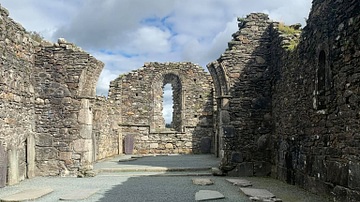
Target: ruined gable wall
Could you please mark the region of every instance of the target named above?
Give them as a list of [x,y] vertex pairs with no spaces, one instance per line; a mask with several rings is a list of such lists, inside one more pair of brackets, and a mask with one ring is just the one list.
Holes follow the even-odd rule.
[[[212,137],[212,85],[210,76],[199,66],[189,63],[147,63],[140,69],[124,75],[120,75],[119,78],[111,82],[109,96],[109,100],[113,100],[120,109],[121,113],[119,122],[121,126],[120,132],[125,141],[134,139],[135,143],[133,148],[135,153],[184,153],[199,152],[201,139],[208,138],[202,141],[209,141]],[[171,83],[174,89],[174,115],[173,130],[165,129],[165,123],[162,115],[163,87],[167,83]]]
[[[8,155],[8,184],[14,184],[27,177],[33,177],[33,156],[26,156],[26,148],[33,150],[34,120],[34,87],[31,78],[33,70],[34,59],[35,43],[22,26],[18,24],[8,17],[8,11],[0,5],[0,96],[0,143],[2,148]],[[6,166],[4,157],[0,157],[0,167]],[[28,173],[26,173],[27,167],[28,164]],[[0,176],[3,180],[4,176]]]
[[[275,141],[273,159],[276,166],[275,174],[277,177],[315,192],[332,194],[336,201],[360,201],[360,183],[359,140],[358,135],[359,129],[359,74],[358,69],[360,62],[359,42],[360,14],[360,2],[356,0],[334,1],[315,0],[307,24],[303,32],[301,42],[295,52],[289,55],[283,54],[282,63],[276,71],[273,92],[273,113],[275,128],[273,140]],[[321,65],[326,70],[321,73]],[[320,77],[326,78],[322,82]],[[323,100],[324,104],[318,102]]]
[[97,79],[103,67],[103,63],[98,61],[94,58],[74,45],[60,38],[57,44],[42,44],[36,54],[36,59],[35,64],[38,70],[35,74],[36,109],[36,149],[37,175],[77,175],[79,170],[90,165],[95,159],[95,138],[92,132],[93,116],[91,102],[95,97],[95,90]]

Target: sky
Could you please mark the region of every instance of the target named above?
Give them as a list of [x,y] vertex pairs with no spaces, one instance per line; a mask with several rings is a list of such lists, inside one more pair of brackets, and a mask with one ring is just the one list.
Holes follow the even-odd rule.
[[[262,12],[268,14],[271,19],[289,24],[300,23],[304,25],[309,13],[311,5],[311,0],[197,0],[0,0],[0,4],[9,10],[11,18],[18,22],[29,31],[35,31],[39,33],[48,41],[56,42],[58,38],[64,38],[68,41],[76,44],[99,60],[103,61],[105,65],[97,84],[97,95],[107,95],[109,83],[120,75],[141,67],[146,62],[173,62],[184,61],[198,64],[206,69],[206,64],[218,59],[227,47],[227,42],[231,40],[231,35],[237,31],[237,17],[244,17],[253,12]],[[171,91],[168,87],[165,92]]]

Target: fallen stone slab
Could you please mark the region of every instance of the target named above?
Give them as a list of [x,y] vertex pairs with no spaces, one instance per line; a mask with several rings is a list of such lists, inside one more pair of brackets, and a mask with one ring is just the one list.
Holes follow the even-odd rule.
[[77,189],[70,193],[69,193],[65,195],[60,197],[59,200],[76,201],[85,199],[89,197],[99,191],[101,189]]
[[208,190],[201,190],[197,192],[196,192],[195,196],[195,200],[198,201],[203,201],[210,200],[221,199],[225,198],[225,196],[219,192],[218,191]]
[[275,198],[275,195],[268,191],[269,190],[264,189],[246,188],[240,188],[240,189],[245,195],[249,197],[253,200],[256,199],[258,201],[262,201],[270,199]]
[[192,181],[193,184],[198,185],[203,185],[201,186],[209,185],[213,185],[214,183],[211,179],[207,178],[193,178]]
[[278,198],[263,199],[258,197],[249,197],[250,200],[256,202],[282,202],[282,200]]
[[48,194],[54,191],[50,188],[44,188],[42,189],[30,189],[21,191],[12,195],[1,198],[0,199],[1,202],[15,202],[28,201],[32,201]]
[[252,186],[251,182],[247,180],[243,179],[227,179],[225,180],[231,183],[236,186],[245,187],[247,187]]

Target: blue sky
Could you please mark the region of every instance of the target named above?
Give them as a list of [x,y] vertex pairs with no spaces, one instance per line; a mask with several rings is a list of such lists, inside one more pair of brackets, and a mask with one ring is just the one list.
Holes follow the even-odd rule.
[[232,34],[238,30],[236,18],[243,17],[252,12],[263,12],[269,14],[271,19],[289,24],[300,23],[305,24],[304,19],[308,17],[311,5],[311,0],[209,0],[79,0],[0,0],[0,4],[9,10],[11,18],[23,25],[29,31],[39,32],[46,39],[55,43],[58,38],[64,38],[68,41],[74,43],[106,64],[98,81],[97,90],[97,95],[107,95],[109,83],[119,75],[141,67],[145,62],[156,61],[161,62],[190,61],[206,68],[206,64],[217,59],[225,50]]

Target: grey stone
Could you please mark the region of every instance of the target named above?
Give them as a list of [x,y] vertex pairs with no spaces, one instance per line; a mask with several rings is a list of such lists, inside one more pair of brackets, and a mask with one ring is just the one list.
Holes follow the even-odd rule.
[[225,180],[231,183],[236,186],[245,187],[253,186],[251,185],[253,184],[249,181],[244,179],[227,179]]
[[221,176],[225,175],[220,169],[216,167],[212,167],[211,169],[211,173],[215,176]]
[[201,186],[209,185],[213,185],[214,183],[211,179],[205,178],[194,178],[193,180],[192,178],[192,183],[196,185],[203,185]]
[[349,164],[349,187],[352,189],[360,190],[360,162],[352,161],[350,161]]
[[228,176],[237,177],[247,177],[254,176],[254,163],[250,162],[246,162],[239,164],[232,170],[228,172]]
[[99,191],[101,189],[77,189],[72,192],[67,194],[60,197],[59,200],[76,201],[83,200],[89,197]]
[[1,198],[0,201],[5,202],[12,202],[27,201],[31,201],[53,192],[53,189],[49,188],[45,188],[43,189],[32,189],[24,190],[12,195]]
[[269,176],[271,173],[271,164],[267,162],[254,162],[254,176]]
[[247,196],[252,197],[256,197],[260,199],[270,199],[275,197],[276,196],[267,190],[265,189],[248,188],[240,188],[241,191]]
[[201,201],[212,200],[221,199],[225,198],[225,196],[219,192],[218,191],[208,190],[201,190],[197,192],[196,192],[195,196],[195,200],[197,201]]
[[241,153],[237,152],[233,152],[231,156],[231,161],[234,163],[239,163],[243,162],[243,157]]
[[211,138],[207,137],[205,137],[201,139],[200,146],[200,152],[204,154],[212,153],[211,152]]

